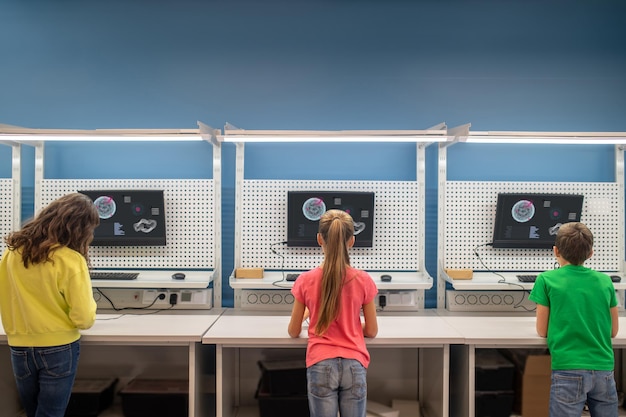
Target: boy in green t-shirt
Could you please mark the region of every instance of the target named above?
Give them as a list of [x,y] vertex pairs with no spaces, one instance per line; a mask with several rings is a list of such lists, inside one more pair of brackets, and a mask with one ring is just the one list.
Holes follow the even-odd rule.
[[611,338],[616,336],[619,327],[617,303],[614,286],[609,276],[582,265],[593,254],[593,235],[583,223],[571,222],[560,226],[553,249],[560,268],[544,272],[538,276],[529,298],[537,303],[536,318],[536,328],[539,335],[546,338],[551,355],[552,369],[550,400],[550,417],[580,417],[586,402],[592,417],[618,417],[618,400],[613,372],[614,368],[614,355]]

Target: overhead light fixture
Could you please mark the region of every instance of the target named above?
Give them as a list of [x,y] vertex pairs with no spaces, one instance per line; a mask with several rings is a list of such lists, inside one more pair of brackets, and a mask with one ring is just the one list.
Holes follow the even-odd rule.
[[225,129],[225,135],[218,135],[218,140],[225,142],[281,142],[286,143],[323,142],[327,143],[336,142],[402,142],[421,143],[444,142],[449,139],[445,130],[394,131],[393,130],[381,131],[262,131],[244,130],[240,129],[232,130]]
[[214,141],[218,131],[198,121],[199,129],[106,129],[84,130],[54,129],[34,129],[5,125],[0,125],[0,141],[23,143],[36,142],[64,141],[99,142],[138,142],[145,141],[149,142],[164,141],[174,142],[193,141]]
[[467,136],[458,137],[459,142],[476,143],[491,143],[514,144],[583,144],[592,145],[615,144],[626,144],[626,132],[506,132],[477,131],[473,132],[469,132]]
[[22,142],[79,141],[87,142],[102,141],[124,142],[135,141],[172,141],[176,142],[181,141],[201,141],[205,139],[198,133],[192,134],[151,134],[133,135],[125,134],[123,135],[87,134],[10,134],[0,133],[0,140],[4,139],[9,141]]

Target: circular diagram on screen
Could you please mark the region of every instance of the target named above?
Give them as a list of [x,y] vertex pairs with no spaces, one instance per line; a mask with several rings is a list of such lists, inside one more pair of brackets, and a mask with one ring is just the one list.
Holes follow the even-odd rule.
[[134,215],[137,216],[143,215],[144,211],[144,208],[142,204],[138,203],[134,203],[131,207],[131,210]]
[[109,219],[115,214],[116,210],[116,204],[113,198],[109,196],[99,196],[94,202],[98,212],[100,219]]
[[562,214],[562,213],[561,209],[557,207],[553,207],[550,211],[550,218],[554,220],[561,218]]
[[325,212],[326,210],[326,206],[323,200],[319,198],[310,198],[305,201],[302,207],[303,215],[309,220],[314,221],[318,221]]
[[523,223],[528,221],[532,219],[535,213],[535,208],[534,204],[530,201],[526,200],[520,200],[513,205],[512,210],[512,218],[518,222]]

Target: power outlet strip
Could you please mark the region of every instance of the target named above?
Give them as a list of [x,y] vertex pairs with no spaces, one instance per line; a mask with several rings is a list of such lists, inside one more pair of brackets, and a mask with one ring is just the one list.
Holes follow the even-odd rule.
[[[377,308],[387,311],[414,311],[419,309],[418,304],[418,293],[414,290],[397,290],[393,291],[387,290],[379,290],[379,292],[375,299],[375,301]],[[384,307],[380,307],[382,306],[381,300],[384,300]]]
[[294,302],[294,298],[290,291],[286,290],[242,290],[240,293],[240,308],[250,310],[271,310],[290,311]]
[[171,309],[181,310],[202,309],[212,309],[212,288],[200,289],[145,289],[113,288],[94,288],[93,292],[97,305],[98,309],[127,308],[150,309],[159,309],[170,308],[172,298],[175,298],[175,305]]
[[536,304],[528,299],[528,291],[470,291],[446,290],[447,308],[450,311],[465,311],[488,312],[500,311],[517,312],[534,311],[536,308]]

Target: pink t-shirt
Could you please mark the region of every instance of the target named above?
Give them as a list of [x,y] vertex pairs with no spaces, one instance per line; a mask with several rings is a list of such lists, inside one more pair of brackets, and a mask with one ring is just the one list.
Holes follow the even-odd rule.
[[340,311],[338,317],[330,326],[324,335],[316,337],[314,330],[319,314],[319,302],[321,289],[322,269],[318,267],[310,271],[304,272],[298,277],[291,291],[294,297],[308,308],[310,312],[308,335],[308,346],[306,356],[306,366],[309,367],[323,360],[339,357],[358,360],[366,369],[370,361],[370,355],[366,348],[361,321],[360,313],[363,305],[372,302],[377,292],[375,283],[367,272],[352,268],[348,268],[340,300]]

